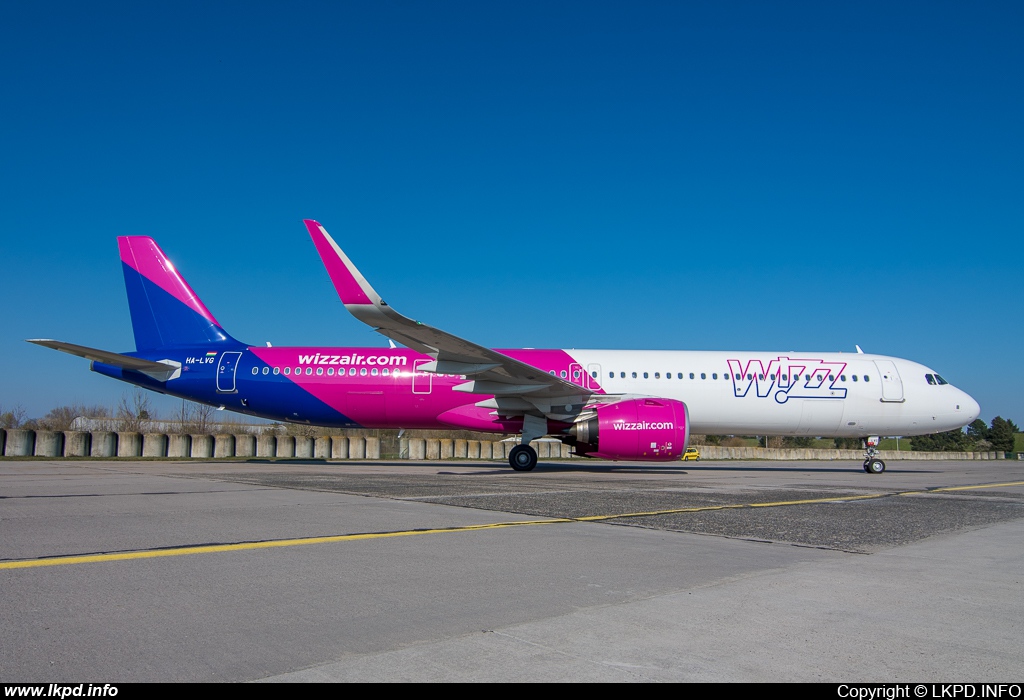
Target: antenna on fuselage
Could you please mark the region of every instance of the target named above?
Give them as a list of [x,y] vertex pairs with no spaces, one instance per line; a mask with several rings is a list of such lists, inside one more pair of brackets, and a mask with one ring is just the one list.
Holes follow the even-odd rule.
[[855,345],[856,350],[858,354],[865,354],[859,345]]

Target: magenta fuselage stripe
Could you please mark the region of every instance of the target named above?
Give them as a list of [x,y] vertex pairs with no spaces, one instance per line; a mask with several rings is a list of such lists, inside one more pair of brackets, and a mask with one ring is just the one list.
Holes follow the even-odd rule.
[[333,283],[339,296],[344,304],[358,304],[369,305],[373,303],[365,293],[324,235],[315,221],[306,220],[305,223],[318,252]]
[[141,236],[124,236],[118,238],[120,256],[122,261],[148,280],[159,287],[216,326],[220,327],[219,323],[187,283],[169,261],[164,253],[152,238]]
[[[458,426],[468,429],[504,431],[514,423],[499,418],[490,411],[473,405],[488,396],[452,391],[453,387],[468,381],[460,376],[415,374],[417,361],[429,361],[429,356],[404,348],[379,348],[265,347],[253,346],[248,350],[271,368],[280,368],[281,374],[271,376],[278,381],[290,381],[334,410],[367,427],[433,428]],[[517,350],[498,351],[546,371],[568,371],[579,363],[563,350]],[[284,375],[284,367],[290,368],[290,374]]]

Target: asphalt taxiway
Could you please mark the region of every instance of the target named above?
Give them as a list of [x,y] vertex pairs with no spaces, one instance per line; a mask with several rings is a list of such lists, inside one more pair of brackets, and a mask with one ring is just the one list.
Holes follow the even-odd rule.
[[1024,667],[1024,461],[892,462],[884,475],[866,475],[857,464],[822,462],[706,462],[640,467],[575,461],[542,463],[533,473],[515,473],[499,462],[93,461],[3,459],[0,466],[0,673],[5,682],[270,681],[988,681],[1017,681]]

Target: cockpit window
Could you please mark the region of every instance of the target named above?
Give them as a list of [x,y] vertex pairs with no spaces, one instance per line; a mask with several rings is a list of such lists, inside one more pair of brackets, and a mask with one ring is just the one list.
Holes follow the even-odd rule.
[[935,378],[939,385],[946,385],[949,383],[941,377],[942,376],[935,374]]
[[930,374],[926,374],[925,376],[926,380],[929,385],[936,385],[937,383],[935,378],[934,375]]

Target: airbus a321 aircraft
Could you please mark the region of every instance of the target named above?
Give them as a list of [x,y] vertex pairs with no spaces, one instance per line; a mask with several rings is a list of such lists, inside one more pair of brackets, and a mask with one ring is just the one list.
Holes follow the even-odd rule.
[[961,428],[979,416],[979,404],[926,366],[900,358],[858,353],[490,349],[403,316],[385,303],[319,222],[304,221],[337,292],[348,311],[381,334],[409,348],[267,347],[247,345],[228,335],[151,237],[123,236],[118,241],[137,350],[119,354],[53,340],[28,341],[90,359],[93,371],[151,390],[272,420],[349,428],[459,429],[521,435],[521,443],[510,451],[511,468],[529,472],[538,461],[530,441],[550,435],[573,447],[576,455],[613,460],[663,462],[680,459],[692,434],[778,435],[867,438],[864,471],[881,474],[886,467],[873,448],[879,435],[916,435]]

